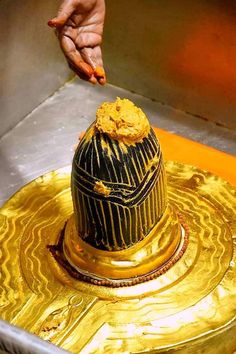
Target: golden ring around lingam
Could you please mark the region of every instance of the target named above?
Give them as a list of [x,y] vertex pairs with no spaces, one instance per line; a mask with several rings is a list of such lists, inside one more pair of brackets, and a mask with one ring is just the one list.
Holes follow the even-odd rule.
[[[74,214],[69,220],[63,233],[63,247],[55,251],[55,247],[49,247],[60,264],[66,267],[69,273],[78,279],[87,280],[94,284],[114,287],[127,286],[153,279],[168,270],[182,255],[186,248],[188,240],[188,227],[186,231],[175,214],[168,207],[158,227],[154,227],[147,238],[125,251],[119,251],[111,253],[108,251],[95,250],[80,239],[78,242],[74,219]],[[60,256],[65,258],[61,261]],[[168,219],[171,214],[172,218]],[[165,237],[167,233],[168,237]]]
[[192,166],[169,161],[164,164],[159,144],[142,111],[129,102],[118,99],[115,103],[102,105],[98,112],[96,122],[89,128],[77,149],[74,158],[71,178],[70,167],[46,174],[25,186],[10,199],[0,210],[0,238],[2,255],[1,302],[1,317],[6,320],[72,352],[104,353],[145,352],[187,354],[191,353],[232,354],[236,347],[235,327],[236,323],[236,188],[216,176]]

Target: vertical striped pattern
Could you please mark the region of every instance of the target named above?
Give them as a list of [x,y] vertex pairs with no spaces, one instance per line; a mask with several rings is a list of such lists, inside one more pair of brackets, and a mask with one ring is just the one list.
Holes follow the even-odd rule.
[[[86,242],[98,249],[113,251],[127,248],[141,240],[147,235],[160,218],[165,210],[167,201],[165,172],[160,147],[152,128],[147,138],[132,147],[111,139],[107,136],[98,132],[91,136],[90,130],[83,138],[74,156],[72,172],[72,193],[77,229],[80,237]],[[93,189],[96,181],[102,181],[105,186],[111,189],[111,194],[107,197],[97,194]]]

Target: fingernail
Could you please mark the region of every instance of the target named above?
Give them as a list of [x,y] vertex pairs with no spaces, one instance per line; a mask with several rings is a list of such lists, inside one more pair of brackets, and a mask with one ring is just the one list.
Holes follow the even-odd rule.
[[102,78],[98,79],[99,84],[103,86],[106,84],[106,78]]
[[47,24],[49,25],[47,26],[53,27],[57,27],[57,25],[54,21],[53,19],[51,20],[49,20]]

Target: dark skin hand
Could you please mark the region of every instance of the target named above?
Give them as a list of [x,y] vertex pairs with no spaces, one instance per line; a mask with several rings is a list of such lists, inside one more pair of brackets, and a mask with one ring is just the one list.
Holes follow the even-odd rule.
[[105,13],[105,0],[64,0],[59,9],[57,16],[49,21],[48,25],[55,28],[63,52],[68,62],[69,66],[80,78],[88,81],[94,84],[98,83],[102,85],[106,84],[106,78],[103,66],[101,47]]

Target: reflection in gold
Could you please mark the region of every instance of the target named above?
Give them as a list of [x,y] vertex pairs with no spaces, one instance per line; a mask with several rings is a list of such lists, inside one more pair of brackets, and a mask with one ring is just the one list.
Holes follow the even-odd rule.
[[156,269],[166,263],[174,254],[182,251],[183,245],[179,246],[181,240],[185,235],[184,229],[181,236],[181,229],[178,217],[169,205],[160,221],[152,230],[146,238],[129,248],[119,251],[113,252],[97,250],[89,245],[79,238],[75,225],[74,218],[74,214],[69,220],[66,229],[64,243],[64,253],[70,264],[80,269],[93,274],[97,277],[106,277],[114,279],[127,279],[148,273]]
[[[102,287],[74,280],[55,262],[52,267],[53,260],[45,246],[56,242],[59,231],[72,213],[72,203],[70,193],[70,170],[62,169],[48,174],[30,183],[13,196],[0,210],[0,235],[2,255],[1,306],[1,316],[12,323],[32,332],[74,353],[82,351],[90,353],[107,353],[140,352],[148,350],[163,353],[172,347],[182,353],[195,353],[192,347],[202,345],[207,338],[208,353],[222,353],[221,343],[228,338],[224,345],[224,353],[231,353],[236,347],[236,339],[230,332],[236,318],[236,267],[236,227],[235,223],[236,189],[217,177],[190,166],[167,162],[168,194],[170,205],[183,215],[190,230],[188,247],[182,258],[164,274],[158,278],[138,285],[122,288],[112,288]],[[54,276],[60,272],[61,282]],[[182,343],[192,340],[187,346]]]

